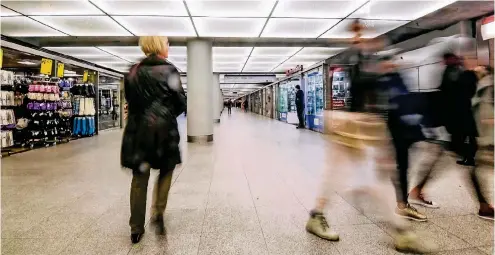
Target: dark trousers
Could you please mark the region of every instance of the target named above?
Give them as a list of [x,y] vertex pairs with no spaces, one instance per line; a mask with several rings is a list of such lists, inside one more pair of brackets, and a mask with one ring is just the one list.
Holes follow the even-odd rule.
[[399,202],[407,203],[408,191],[408,178],[409,156],[409,150],[413,142],[405,139],[393,138],[393,143],[395,151],[396,160],[397,168],[397,174],[392,180],[394,184],[396,195],[396,201]]
[[[150,175],[150,171],[142,172],[138,170],[133,170],[133,177],[131,185],[130,197],[131,215],[129,222],[131,229],[131,233],[144,233],[145,222],[148,185]],[[163,171],[161,169],[153,191],[152,210],[152,216],[155,217],[163,214],[165,210],[168,198],[168,194],[171,186],[173,170]]]
[[304,118],[304,108],[302,107],[297,107],[297,114],[299,122],[298,126],[301,127],[305,127]]
[[228,107],[228,114],[231,114],[231,110],[232,111],[231,107]]

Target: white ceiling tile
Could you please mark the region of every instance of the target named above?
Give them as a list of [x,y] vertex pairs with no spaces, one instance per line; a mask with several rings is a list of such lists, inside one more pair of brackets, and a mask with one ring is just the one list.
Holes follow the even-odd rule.
[[261,66],[246,66],[243,70],[243,72],[270,72],[273,68],[274,66],[267,67]]
[[301,56],[295,55],[295,56],[289,59],[286,63],[313,63],[323,61],[328,58],[327,57],[321,56]]
[[208,0],[188,0],[187,3],[190,12],[192,16],[222,17],[268,17],[274,5],[275,1],[271,0],[250,0],[246,1],[240,0],[222,0],[218,1]]
[[329,57],[339,53],[346,49],[344,48],[336,48],[318,47],[304,47],[301,51],[296,54],[296,56],[322,56]]
[[85,60],[89,62],[96,63],[119,64],[122,63],[129,64],[129,62],[127,61],[122,60],[121,58],[109,55],[107,56],[80,56],[76,57]]
[[169,48],[169,56],[187,56],[187,47],[183,46],[173,46]]
[[255,47],[251,55],[252,56],[290,56],[294,54],[302,48],[300,47]]
[[0,20],[1,34],[3,35],[15,37],[27,37],[50,36],[64,36],[66,35],[29,18],[21,16],[17,16],[15,17],[2,17]]
[[97,47],[104,51],[108,52],[112,54],[124,57],[124,56],[129,57],[144,57],[144,53],[141,50],[139,46],[110,46],[106,47]]
[[446,6],[451,3],[455,2],[455,0],[424,0],[420,1],[404,0],[382,0],[378,1],[371,1],[350,16],[350,18],[384,19],[397,20],[414,20]]
[[248,61],[248,63],[254,63],[252,64],[259,63],[280,63],[287,59],[287,56],[251,56]]
[[22,15],[18,13],[9,9],[4,7],[5,6],[1,6],[1,10],[0,14],[2,17],[13,16],[19,16]]
[[41,1],[18,1],[6,0],[2,1],[2,5],[28,16],[31,15],[105,15],[100,10],[88,1],[75,0],[55,1],[49,1],[45,0]]
[[213,62],[226,63],[240,63],[244,64],[246,61],[248,57],[246,56],[233,56],[217,55],[213,55]]
[[272,37],[295,38],[316,38],[339,21],[338,19],[310,19],[288,18],[271,18],[268,22],[261,36],[262,37]]
[[138,1],[120,0],[92,0],[97,6],[110,15],[149,15],[172,16],[187,16],[188,14],[186,9],[182,1],[172,0],[173,1],[161,0],[142,0]]
[[132,35],[123,28],[110,18],[106,16],[34,16],[33,18],[50,26],[73,36],[129,36]]
[[79,57],[83,56],[88,57],[101,57],[110,56],[109,54],[103,51],[102,51],[95,47],[45,47],[45,49],[63,54],[75,57]]
[[170,61],[173,63],[177,63],[186,64],[187,62],[187,56],[169,56],[168,59]]
[[257,37],[261,31],[262,28],[266,20],[265,18],[213,18],[195,17],[193,19],[196,27],[200,36],[205,37]]
[[[364,25],[366,29],[363,32],[362,38],[373,38],[408,23],[407,21],[385,20],[360,20]],[[355,34],[347,30],[354,20],[351,19],[344,20],[328,31],[321,37],[324,38],[352,38]]]
[[194,29],[190,20],[188,17],[168,17],[146,16],[113,16],[117,21],[129,30],[134,34],[138,36],[149,35],[172,36],[196,36]]
[[238,68],[240,67],[215,67],[214,65],[213,70],[213,72],[241,72],[242,67]]
[[237,69],[241,70],[244,65],[244,63],[229,63],[213,62],[213,69]]
[[280,0],[275,9],[271,17],[288,17],[311,18],[344,18],[347,16],[367,1],[365,0],[335,0],[329,1],[315,0],[317,1],[309,0]]
[[213,56],[249,56],[252,50],[252,47],[213,47]]

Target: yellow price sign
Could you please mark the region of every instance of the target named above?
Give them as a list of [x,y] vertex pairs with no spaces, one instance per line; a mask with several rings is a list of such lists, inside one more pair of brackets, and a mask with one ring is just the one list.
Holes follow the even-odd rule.
[[0,68],[3,68],[3,49],[0,49]]
[[87,82],[88,80],[88,73],[89,75],[88,70],[85,70],[83,76],[83,82]]
[[64,63],[59,63],[61,62],[57,63],[57,77],[61,77],[60,78],[64,77]]
[[50,59],[42,58],[40,72],[42,74],[51,75],[52,73],[53,64],[53,60]]

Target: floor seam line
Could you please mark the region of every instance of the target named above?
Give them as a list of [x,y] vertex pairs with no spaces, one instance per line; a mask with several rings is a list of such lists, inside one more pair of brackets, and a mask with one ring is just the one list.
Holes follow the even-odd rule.
[[263,239],[266,248],[266,252],[269,253],[269,251],[266,238],[264,232],[261,222],[254,199],[250,184],[243,165],[241,165],[242,170],[247,183],[250,194],[254,208],[258,221]]
[[[202,241],[203,234],[205,233],[204,228],[207,215],[208,204],[210,192],[211,190],[212,182],[214,175],[215,171],[215,167],[213,167],[213,170],[210,179],[210,183],[206,198],[206,202],[205,206],[203,219],[202,223],[201,232],[199,239],[198,249],[196,254],[199,255],[201,245]],[[213,161],[214,163],[216,159],[216,156]]]

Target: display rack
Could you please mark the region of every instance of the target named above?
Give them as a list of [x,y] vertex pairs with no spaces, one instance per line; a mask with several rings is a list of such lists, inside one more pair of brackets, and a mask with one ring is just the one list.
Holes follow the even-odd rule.
[[72,94],[73,117],[72,136],[78,138],[83,137],[87,137],[95,135],[96,131],[95,113],[96,115],[95,103],[96,91],[94,85],[91,83],[77,83],[70,90]]

